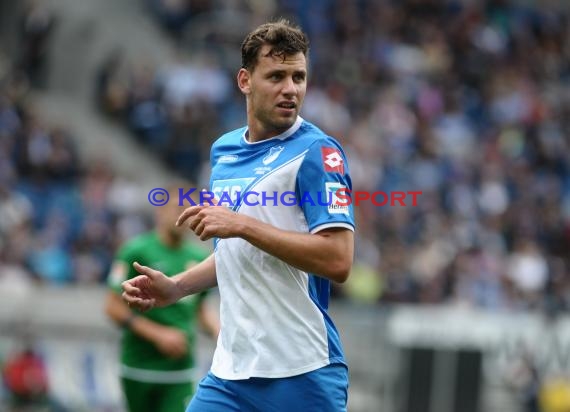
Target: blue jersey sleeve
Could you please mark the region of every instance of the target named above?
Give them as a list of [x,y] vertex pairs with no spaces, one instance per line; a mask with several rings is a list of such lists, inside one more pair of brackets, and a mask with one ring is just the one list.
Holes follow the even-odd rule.
[[340,145],[333,139],[328,137],[315,141],[309,149],[298,172],[296,183],[296,194],[299,201],[299,205],[303,211],[311,234],[324,229],[334,227],[344,227],[354,231],[354,213],[350,195],[353,188],[345,155]]

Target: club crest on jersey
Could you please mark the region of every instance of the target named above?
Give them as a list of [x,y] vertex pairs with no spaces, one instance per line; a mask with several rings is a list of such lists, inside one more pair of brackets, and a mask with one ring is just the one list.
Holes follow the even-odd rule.
[[284,149],[284,147],[282,146],[276,146],[278,147],[273,147],[270,149],[268,154],[264,157],[262,161],[264,165],[267,165],[271,163],[277,159],[277,158]]
[[119,284],[126,280],[127,278],[128,270],[127,266],[124,262],[120,261],[115,261],[117,262],[114,262],[111,268],[110,274],[110,278],[114,284]]
[[321,148],[322,153],[322,157],[324,168],[326,172],[333,172],[344,174],[344,162],[342,157],[340,153],[336,148],[326,147]]

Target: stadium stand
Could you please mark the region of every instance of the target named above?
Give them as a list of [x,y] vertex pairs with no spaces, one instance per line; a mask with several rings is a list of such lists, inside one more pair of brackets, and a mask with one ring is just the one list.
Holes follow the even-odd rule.
[[[209,145],[221,131],[243,124],[243,100],[233,85],[241,36],[254,24],[278,13],[299,22],[309,34],[312,44],[310,87],[302,116],[320,125],[347,148],[355,189],[371,191],[422,191],[416,207],[377,207],[367,201],[358,208],[357,260],[349,283],[334,289],[334,296],[350,309],[339,311],[348,353],[354,362],[353,411],[369,411],[382,402],[385,411],[394,410],[404,383],[393,376],[400,366],[382,331],[389,326],[384,309],[410,304],[419,310],[437,305],[481,309],[490,316],[508,316],[495,327],[498,332],[516,317],[542,313],[566,316],[570,305],[570,15],[565,1],[540,2],[507,0],[306,1],[138,0],[85,2],[46,0],[47,15],[4,0],[0,4],[0,292],[17,297],[39,286],[95,287],[103,282],[114,250],[121,241],[148,228],[148,205],[135,196],[177,174],[205,184]],[[493,381],[493,394],[500,398],[505,411],[515,411],[538,402],[540,381],[550,382],[547,375],[535,376],[537,365],[523,357],[521,371],[507,383]],[[547,398],[553,398],[560,385],[556,375]],[[565,347],[553,336],[552,347]],[[463,319],[477,318],[469,312]]]
[[[563,2],[530,6],[521,2],[491,1],[477,3],[457,1],[352,2],[344,1],[277,1],[263,8],[256,2],[237,2],[220,12],[216,1],[168,1],[152,0],[150,9],[186,54],[157,68],[138,66],[110,59],[103,67],[107,81],[99,82],[104,110],[113,115],[113,92],[120,88],[124,96],[120,116],[140,141],[159,151],[170,165],[194,179],[200,175],[199,161],[207,161],[210,138],[238,123],[242,101],[229,90],[237,62],[228,50],[237,48],[235,28],[262,19],[276,10],[300,22],[310,35],[312,44],[310,87],[303,115],[326,129],[346,146],[356,189],[386,192],[416,190],[423,192],[417,207],[375,207],[369,202],[359,209],[360,226],[357,252],[362,268],[353,279],[367,285],[346,288],[353,297],[384,302],[438,303],[451,302],[494,310],[542,309],[552,311],[568,309],[568,247],[570,240],[570,189],[568,148],[568,14]],[[191,149],[180,144],[180,135],[191,136]],[[173,158],[172,147],[181,148]]]

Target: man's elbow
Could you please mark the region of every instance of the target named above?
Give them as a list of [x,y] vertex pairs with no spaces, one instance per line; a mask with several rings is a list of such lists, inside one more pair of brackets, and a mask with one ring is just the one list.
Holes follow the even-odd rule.
[[107,301],[104,307],[104,312],[108,319],[114,320],[114,315],[115,311],[111,303]]
[[111,320],[117,322],[118,317],[117,313],[120,312],[119,307],[121,303],[121,297],[113,292],[109,292],[106,299],[104,307],[104,311],[107,317]]
[[327,239],[327,245],[326,252],[320,256],[321,264],[323,265],[325,276],[329,279],[339,283],[344,283],[348,279],[353,262],[354,250],[354,233],[347,229],[331,228],[333,229],[326,229],[317,233]]
[[349,277],[352,265],[352,259],[340,259],[331,264],[329,275],[331,279],[339,283],[344,283]]

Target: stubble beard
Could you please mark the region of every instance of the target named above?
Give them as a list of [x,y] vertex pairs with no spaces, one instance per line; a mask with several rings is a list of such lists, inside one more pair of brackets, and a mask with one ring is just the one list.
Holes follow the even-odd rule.
[[183,237],[183,232],[175,228],[171,228],[168,232],[170,238],[172,242],[178,244],[182,241]]
[[259,110],[256,114],[257,118],[266,129],[268,131],[274,131],[279,134],[287,130],[294,124],[297,117],[299,113],[295,113],[295,115],[290,117],[282,117],[277,115],[277,114],[271,111],[275,108],[271,110]]

